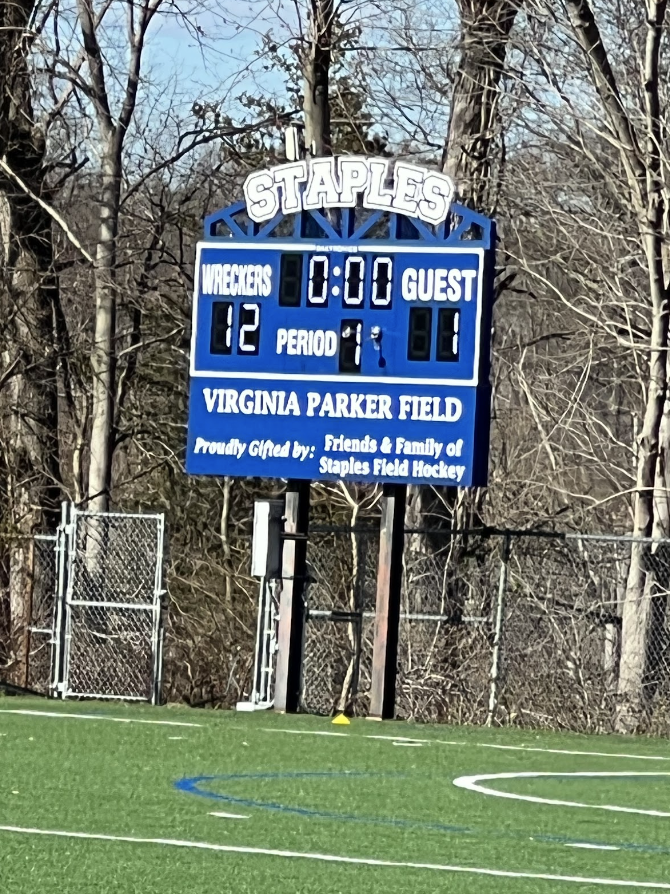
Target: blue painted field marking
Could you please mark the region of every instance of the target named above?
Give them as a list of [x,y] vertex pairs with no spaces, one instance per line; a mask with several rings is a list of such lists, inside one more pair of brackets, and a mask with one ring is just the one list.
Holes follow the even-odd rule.
[[204,784],[256,780],[274,780],[322,778],[336,778],[349,779],[388,776],[392,774],[357,772],[327,771],[312,772],[296,771],[294,772],[273,772],[225,774],[184,778],[175,782],[174,786],[177,790],[190,794],[247,807],[252,807],[306,817],[352,822],[378,824],[404,828],[419,828],[468,834],[472,831],[465,827],[431,822],[385,817],[374,817],[340,813],[234,796],[200,787]]
[[626,842],[605,842],[597,840],[539,833],[530,836],[526,833],[498,830],[481,830],[460,826],[452,826],[437,822],[418,821],[384,817],[372,817],[338,813],[232,796],[224,793],[215,792],[200,786],[211,782],[286,779],[323,778],[342,778],[401,777],[407,774],[395,774],[346,771],[287,771],[283,772],[256,772],[193,777],[187,777],[173,783],[176,790],[197,796],[234,804],[313,818],[385,825],[406,828],[420,828],[453,833],[484,836],[497,839],[532,840],[544,843],[571,846],[584,846],[596,849],[611,849],[648,854],[670,855],[670,847],[659,845],[648,845]]

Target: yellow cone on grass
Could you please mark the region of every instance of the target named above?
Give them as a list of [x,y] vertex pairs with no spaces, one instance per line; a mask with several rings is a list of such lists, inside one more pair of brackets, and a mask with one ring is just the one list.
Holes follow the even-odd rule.
[[339,714],[332,720],[332,724],[337,725],[350,725],[350,720],[343,714]]

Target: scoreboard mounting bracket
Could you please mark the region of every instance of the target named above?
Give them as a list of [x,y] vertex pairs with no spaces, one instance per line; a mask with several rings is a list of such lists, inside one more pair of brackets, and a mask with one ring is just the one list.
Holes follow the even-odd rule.
[[[191,352],[187,471],[192,474],[270,478],[464,486],[485,485],[488,465],[490,321],[495,237],[495,222],[451,200],[443,175],[398,162],[389,177],[385,160],[340,158],[284,165],[258,174],[246,199],[207,216],[196,260]],[[305,206],[321,201],[320,209]]]

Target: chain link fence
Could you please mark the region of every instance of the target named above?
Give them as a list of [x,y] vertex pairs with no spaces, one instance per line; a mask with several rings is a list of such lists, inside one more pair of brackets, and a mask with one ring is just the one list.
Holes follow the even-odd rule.
[[152,610],[148,607],[136,609],[100,606],[72,605],[70,609],[68,628],[70,644],[67,656],[67,697],[81,696],[135,699],[150,701],[152,697],[154,655]]
[[64,504],[62,520],[55,533],[0,538],[0,683],[11,690],[27,690],[40,694],[67,697],[119,698],[157,702],[162,683],[163,581],[164,517],[156,514],[88,513]]
[[70,564],[70,590],[77,600],[84,602],[105,602],[133,604],[152,604],[157,582],[157,573],[162,563],[163,535],[162,515],[113,513],[94,513],[75,511],[72,517],[72,538],[69,550]]
[[68,578],[67,582],[63,690],[65,696],[87,696],[147,700],[154,700],[160,664],[160,623],[164,529],[162,515],[108,513],[98,514],[73,510],[68,528]]
[[53,666],[52,654],[53,636],[57,603],[58,551],[58,538],[54,535],[37,535],[34,539],[33,584],[30,612],[30,624],[27,637],[28,657],[25,679],[25,687],[42,695],[48,695]]
[[[48,694],[51,680],[53,629],[56,600],[58,556],[56,535],[38,534],[32,537],[16,535],[0,539],[0,680],[20,688],[44,695]],[[12,598],[12,587],[18,587],[21,599]]]
[[[406,532],[400,616],[396,716],[411,720],[608,732],[613,730],[620,703],[624,606],[631,558],[641,553],[646,582],[636,610],[650,619],[644,655],[636,656],[644,666],[643,683],[648,731],[665,733],[670,723],[670,542],[637,542],[627,537],[540,534],[483,530],[457,533],[420,531]],[[9,558],[0,563],[0,678],[41,693],[155,700],[161,681],[163,517],[155,515],[90,515],[76,511],[57,533],[14,543],[2,555],[20,554],[30,572],[27,622],[19,636],[8,636]],[[371,521],[367,528],[313,528],[309,537],[302,701],[303,710],[327,715],[342,710],[365,716],[369,710],[379,539],[379,528]],[[249,655],[239,654],[230,672],[240,693],[245,687]],[[180,667],[184,660],[175,651],[169,662]],[[221,655],[208,658],[213,673]]]
[[335,710],[349,709],[363,715],[367,714],[369,699],[379,537],[378,529],[315,528],[309,534],[308,553],[307,623],[305,634],[302,704],[305,710],[314,713],[328,714]]
[[396,700],[398,716],[412,720],[460,723],[481,723],[486,721],[492,644],[492,627],[499,576],[499,545],[495,540],[466,535],[458,541],[425,532],[406,533],[399,647],[399,669]]
[[[631,538],[473,531],[454,534],[442,532],[407,532],[405,545],[396,700],[396,716],[412,720],[478,724],[489,723],[595,732],[612,731],[616,714],[624,598],[633,542]],[[378,533],[369,529],[341,529],[311,533],[308,554],[313,581],[308,590],[303,693],[304,710],[325,714],[346,708],[362,715],[367,712],[372,651]],[[667,597],[670,580],[670,543],[643,543],[647,574],[655,582],[645,597],[654,600],[653,627],[648,638],[644,682],[650,730],[664,732],[670,722],[670,620]]]

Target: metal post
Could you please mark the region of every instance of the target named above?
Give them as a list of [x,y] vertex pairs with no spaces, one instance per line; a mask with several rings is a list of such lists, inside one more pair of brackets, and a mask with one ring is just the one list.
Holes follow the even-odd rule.
[[278,603],[279,594],[281,589],[280,581],[272,580],[269,583],[269,591],[268,595],[270,606],[270,623],[268,653],[269,668],[268,673],[268,701],[274,704],[274,679],[276,668],[276,662],[275,658],[277,651]]
[[508,567],[511,544],[511,536],[507,533],[502,541],[501,557],[494,637],[490,683],[489,704],[486,725],[491,727],[497,706],[498,686],[501,669],[501,648],[504,623],[505,601],[507,587]]
[[273,656],[271,650],[273,637],[272,620],[272,601],[269,581],[264,581],[264,592],[263,619],[262,661],[261,670],[261,701],[269,705],[271,701],[271,685],[272,663]]
[[67,588],[67,582],[66,578],[68,567],[67,557],[68,553],[68,532],[69,504],[61,503],[61,520],[57,530],[57,586],[54,609],[52,643],[52,669],[51,696],[55,698],[62,696],[62,691],[65,638],[65,596]]
[[267,581],[265,577],[262,577],[259,582],[259,594],[257,612],[257,624],[252,685],[252,691],[250,699],[252,704],[258,704],[261,700],[261,696],[262,660],[261,653],[263,646],[264,612],[264,603],[266,592]]
[[376,604],[370,706],[370,719],[390,719],[394,716],[402,574],[402,561],[404,542],[404,520],[406,493],[406,485],[384,485],[382,503]]
[[274,633],[273,626],[272,594],[270,588],[270,581],[266,581],[263,590],[263,640],[261,644],[261,663],[260,686],[261,702],[268,706],[272,704],[272,665],[274,657],[273,648]]
[[355,571],[355,579],[356,585],[353,608],[353,616],[349,626],[351,633],[354,653],[352,678],[348,696],[350,703],[354,705],[358,694],[360,681],[360,671],[363,642],[363,620],[365,613],[365,570],[367,566],[367,555],[369,547],[369,539],[367,535],[356,531],[352,534],[357,543],[357,567]]
[[298,711],[301,684],[304,622],[305,615],[303,598],[306,574],[306,554],[310,501],[310,481],[289,480],[287,484],[285,508],[284,542],[282,562],[282,581],[279,610],[278,641],[274,710],[279,713]]
[[153,676],[150,701],[152,705],[160,704],[162,685],[162,611],[163,589],[162,584],[165,524],[162,513],[157,520],[156,563],[154,581],[154,587],[152,617],[152,670]]
[[163,671],[164,634],[165,630],[163,620],[163,609],[161,604],[160,611],[157,656],[156,659],[156,668],[154,686],[152,694],[152,704],[157,705],[161,704],[162,696]]
[[27,560],[28,572],[28,591],[26,595],[26,604],[24,634],[23,651],[23,665],[22,684],[23,688],[28,689],[30,680],[30,662],[31,634],[33,607],[35,580],[35,539],[32,535],[27,546],[28,552]]
[[63,614],[62,633],[63,649],[62,654],[61,679],[59,686],[61,697],[64,701],[68,697],[69,689],[72,630],[72,613],[71,604],[74,594],[74,585],[73,568],[77,550],[78,524],[78,516],[82,515],[74,504],[70,504],[66,529],[66,577],[63,598]]

